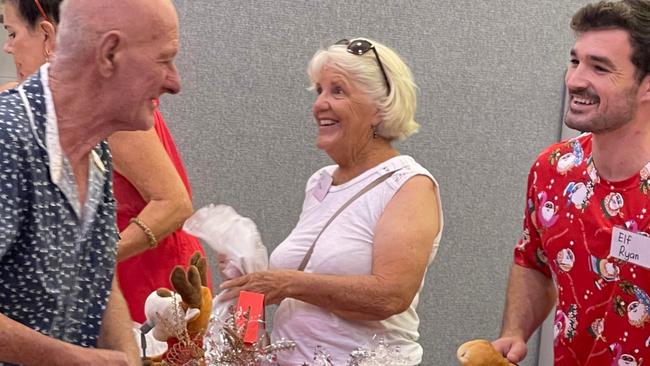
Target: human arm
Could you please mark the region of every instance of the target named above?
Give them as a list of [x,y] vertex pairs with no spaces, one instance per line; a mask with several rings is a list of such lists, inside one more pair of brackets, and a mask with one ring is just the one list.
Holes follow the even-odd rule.
[[84,348],[49,337],[1,314],[0,315],[0,360],[1,361],[28,366],[35,365],[71,366],[82,365],[98,365],[123,366],[136,365],[128,363],[126,355],[122,352],[88,348]]
[[504,313],[500,338],[493,342],[494,347],[504,355],[510,362],[517,363],[524,359],[527,353],[526,343],[535,330],[540,326],[556,302],[556,290],[552,279],[536,269],[528,268],[517,264],[513,264],[510,274],[506,298],[506,304]]
[[121,292],[118,285],[117,277],[114,276],[111,291],[104,314],[98,342],[98,348],[117,350],[123,352],[129,360],[129,365],[140,365],[141,363],[137,346],[133,333],[133,323],[130,317],[127,305]]
[[7,82],[1,85],[0,86],[0,92],[11,89],[16,88],[14,87],[18,86],[18,82],[14,81],[9,81],[11,82]]
[[292,270],[278,270],[252,273],[223,283],[221,287],[234,289],[227,295],[234,297],[241,290],[260,292],[265,294],[267,304],[277,303],[288,296],[326,309],[346,319],[355,320],[377,320],[384,319],[407,309],[418,291],[432,251],[432,244],[441,227],[441,222],[437,189],[431,180],[423,176],[416,176],[407,181],[389,202],[378,222],[374,233],[372,267],[371,275],[329,275],[303,272]]
[[[108,139],[113,156],[113,163],[116,171],[122,175],[136,188],[147,204],[138,215],[139,219],[151,229],[156,239],[160,240],[178,229],[187,218],[191,215],[193,210],[189,195],[183,183],[159,139],[154,128],[147,131],[125,132],[117,132]],[[134,223],[130,223],[120,234],[121,238],[118,244],[118,257],[120,261],[143,252],[150,248],[148,237],[141,228]]]

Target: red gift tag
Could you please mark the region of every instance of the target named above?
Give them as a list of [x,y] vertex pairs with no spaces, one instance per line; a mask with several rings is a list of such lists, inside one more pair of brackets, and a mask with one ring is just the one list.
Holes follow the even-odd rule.
[[238,328],[245,327],[246,330],[243,339],[245,343],[251,344],[257,341],[260,322],[263,320],[264,308],[264,295],[259,293],[243,291],[240,291],[239,298],[235,310],[237,315],[236,324]]

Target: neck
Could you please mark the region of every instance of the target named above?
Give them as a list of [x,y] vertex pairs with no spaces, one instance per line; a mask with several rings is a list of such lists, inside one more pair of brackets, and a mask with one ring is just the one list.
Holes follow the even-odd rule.
[[335,162],[337,163],[338,167],[333,175],[333,184],[336,185],[342,184],[352,179],[373,167],[400,154],[398,151],[392,147],[388,141],[383,139],[379,139],[370,146],[371,147],[355,153],[344,153],[337,156],[330,155]]
[[95,80],[88,75],[76,75],[66,74],[65,76],[53,66],[49,70],[49,85],[55,105],[60,144],[64,153],[74,168],[87,163],[87,157],[91,150],[101,141],[107,138],[113,132],[106,128],[110,125],[101,112],[103,110],[101,94],[96,87],[91,87],[85,80]]
[[[609,181],[619,181],[624,180],[638,173],[650,160],[650,121],[638,118],[624,126],[615,130],[602,133],[594,133],[592,141],[592,153],[595,165],[600,176]],[[648,114],[638,113],[639,116]]]

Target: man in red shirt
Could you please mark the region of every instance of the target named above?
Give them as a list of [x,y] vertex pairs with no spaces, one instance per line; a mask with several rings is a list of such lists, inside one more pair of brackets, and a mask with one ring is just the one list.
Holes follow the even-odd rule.
[[501,337],[492,343],[512,362],[520,362],[527,353],[526,342],[556,304],[554,335],[555,365],[638,366],[650,360],[650,208],[650,35],[650,0],[623,0],[602,2],[585,6],[574,15],[571,26],[576,33],[576,42],[571,51],[566,83],[570,97],[565,122],[568,126],[586,133],[576,138],[550,146],[540,154],[530,170],[523,235],[516,248],[509,282]]

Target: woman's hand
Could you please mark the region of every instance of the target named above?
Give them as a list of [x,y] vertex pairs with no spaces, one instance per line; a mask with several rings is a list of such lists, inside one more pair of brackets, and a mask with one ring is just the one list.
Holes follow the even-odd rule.
[[271,270],[251,273],[234,279],[223,282],[220,286],[221,289],[228,289],[229,291],[220,296],[218,301],[222,302],[236,298],[241,290],[264,294],[266,305],[279,303],[285,298],[290,297],[290,285],[295,276],[302,273],[294,270]]
[[219,278],[223,281],[225,281],[236,278],[241,277],[243,274],[237,267],[232,260],[229,259],[225,254],[221,253],[217,253],[216,257],[218,274]]

